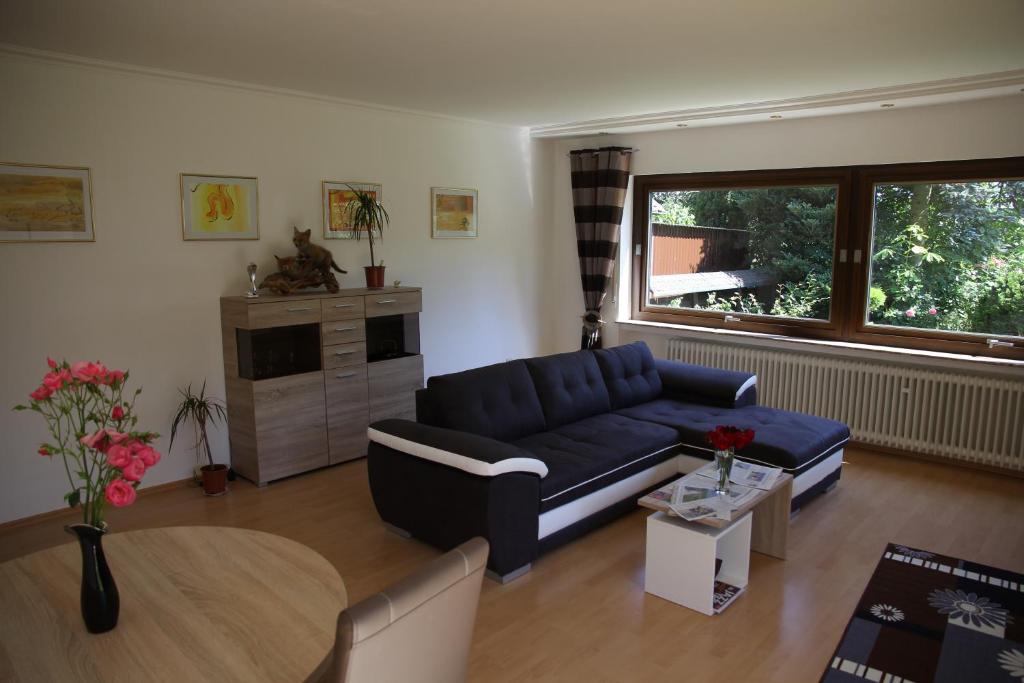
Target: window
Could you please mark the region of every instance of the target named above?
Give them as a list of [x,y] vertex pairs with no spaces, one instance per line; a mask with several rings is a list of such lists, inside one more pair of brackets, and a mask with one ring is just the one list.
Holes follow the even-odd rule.
[[635,243],[633,317],[637,319],[1024,359],[1024,157],[970,162],[676,175],[638,176],[634,183]]

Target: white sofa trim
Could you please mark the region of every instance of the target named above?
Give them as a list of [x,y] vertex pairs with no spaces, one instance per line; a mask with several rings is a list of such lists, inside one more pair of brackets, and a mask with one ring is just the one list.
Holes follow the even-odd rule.
[[366,432],[370,440],[403,453],[448,466],[479,476],[491,477],[512,472],[523,472],[536,474],[543,478],[548,474],[548,468],[542,461],[532,458],[510,458],[493,463],[486,462],[447,451],[389,434],[370,427]]

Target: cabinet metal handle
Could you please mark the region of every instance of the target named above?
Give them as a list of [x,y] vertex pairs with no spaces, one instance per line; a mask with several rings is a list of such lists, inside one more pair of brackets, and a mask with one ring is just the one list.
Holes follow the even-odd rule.
[[394,303],[398,300],[392,299],[381,299],[376,301],[379,304],[383,304]]
[[343,351],[336,351],[334,355],[339,356],[353,354],[357,352],[354,350],[345,350]]
[[336,304],[335,303],[334,308],[344,308],[353,307],[356,305],[352,303],[343,303],[341,304]]
[[334,328],[334,331],[337,332],[349,331],[353,331],[357,329],[355,326],[349,326],[351,327]]
[[301,312],[313,310],[312,309],[311,307],[300,307],[298,308],[288,308],[287,311],[290,312]]
[[350,378],[348,377],[353,377],[357,374],[354,372],[351,372],[347,373],[337,374],[335,377],[339,379]]

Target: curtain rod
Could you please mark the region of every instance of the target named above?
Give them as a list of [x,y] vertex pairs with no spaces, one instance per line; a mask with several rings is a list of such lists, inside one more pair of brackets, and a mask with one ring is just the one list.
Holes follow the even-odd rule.
[[[640,151],[639,148],[622,148],[613,151],[636,153]],[[601,153],[602,150],[593,150],[592,154],[596,155]],[[566,153],[567,157],[572,155],[572,151]],[[580,152],[585,151],[584,149]]]

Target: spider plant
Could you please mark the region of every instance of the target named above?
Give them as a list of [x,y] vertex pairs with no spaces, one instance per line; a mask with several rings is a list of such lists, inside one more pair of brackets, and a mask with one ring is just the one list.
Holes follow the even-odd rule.
[[218,421],[225,422],[227,416],[223,403],[218,399],[205,395],[206,383],[205,380],[198,395],[193,393],[190,383],[186,389],[179,391],[183,398],[173,419],[171,429],[170,448],[173,444],[177,429],[186,422],[192,422],[195,438],[195,443],[193,447],[199,459],[205,453],[208,466],[212,468],[214,464],[207,434],[207,424],[216,425]]
[[369,240],[371,267],[376,264],[374,253],[374,230],[382,240],[384,226],[389,225],[389,216],[383,205],[376,199],[376,195],[363,190],[356,189],[350,185],[346,185],[353,194],[353,198],[347,204],[345,210],[347,216],[352,225],[355,238],[359,240],[364,229]]

